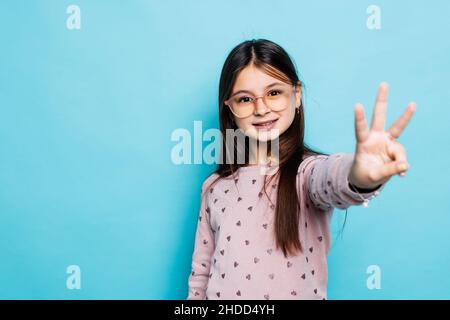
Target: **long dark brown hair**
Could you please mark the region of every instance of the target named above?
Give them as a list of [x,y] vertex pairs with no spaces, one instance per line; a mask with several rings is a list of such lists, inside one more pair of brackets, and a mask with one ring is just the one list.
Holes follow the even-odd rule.
[[[299,111],[295,113],[294,120],[288,129],[279,136],[279,155],[278,172],[267,180],[267,174],[264,178],[263,188],[266,195],[266,186],[273,178],[278,178],[277,188],[277,198],[275,210],[275,222],[274,229],[277,248],[281,248],[285,257],[289,254],[294,254],[298,251],[303,251],[299,236],[299,212],[300,208],[296,183],[297,171],[305,155],[328,155],[314,150],[304,143],[304,120],[303,99],[302,95]],[[224,103],[229,97],[239,72],[247,66],[252,64],[268,74],[286,83],[303,87],[303,83],[300,81],[293,63],[287,52],[279,45],[266,39],[246,40],[233,48],[224,63],[220,79],[219,90],[219,118],[222,137],[221,146],[221,157],[223,161],[230,150],[227,150],[226,129],[238,129],[235,123],[233,114]],[[249,153],[248,137],[246,137],[245,146],[245,164],[239,164],[234,162],[221,161],[215,171],[219,176],[212,182],[210,187],[222,178],[235,174],[239,167],[248,165]],[[234,152],[239,149],[234,140]]]

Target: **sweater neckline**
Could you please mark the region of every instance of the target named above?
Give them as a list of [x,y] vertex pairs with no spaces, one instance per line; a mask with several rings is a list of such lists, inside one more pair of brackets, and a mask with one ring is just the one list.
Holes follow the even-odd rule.
[[268,169],[271,167],[267,164],[259,164],[257,165],[253,165],[243,166],[238,169],[238,172],[253,172],[266,169]]

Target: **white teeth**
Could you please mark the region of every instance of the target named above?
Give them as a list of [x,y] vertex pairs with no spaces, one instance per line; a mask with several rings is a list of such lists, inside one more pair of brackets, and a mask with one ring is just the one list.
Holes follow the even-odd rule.
[[277,120],[273,120],[273,121],[263,123],[255,124],[257,126],[267,126],[275,122]]

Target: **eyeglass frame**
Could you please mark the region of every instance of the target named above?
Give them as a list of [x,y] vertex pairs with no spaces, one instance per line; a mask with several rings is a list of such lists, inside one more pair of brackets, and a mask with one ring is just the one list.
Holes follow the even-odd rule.
[[[252,104],[253,102],[253,113],[256,108],[256,103],[257,99],[262,98],[265,105],[267,107],[272,111],[273,111],[272,108],[269,107],[264,100],[265,95],[271,90],[274,90],[272,89],[268,89],[263,95],[257,96],[253,96],[251,93],[251,95],[253,99]],[[228,106],[233,115],[237,117],[238,118],[246,118],[252,115],[250,113],[248,116],[242,117],[237,116],[233,111],[230,101],[236,94],[231,95],[228,99],[224,101],[224,104]],[[294,92],[295,94],[296,85],[291,85],[292,87],[292,92]],[[280,110],[277,111],[280,111],[285,110],[288,106],[286,106],[286,107]]]

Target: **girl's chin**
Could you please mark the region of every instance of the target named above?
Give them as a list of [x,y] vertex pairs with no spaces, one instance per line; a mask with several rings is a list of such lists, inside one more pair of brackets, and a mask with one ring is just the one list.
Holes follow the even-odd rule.
[[246,134],[246,135],[255,140],[262,141],[270,141],[279,138],[280,134],[280,130],[278,129],[264,130],[260,130],[250,129]]

